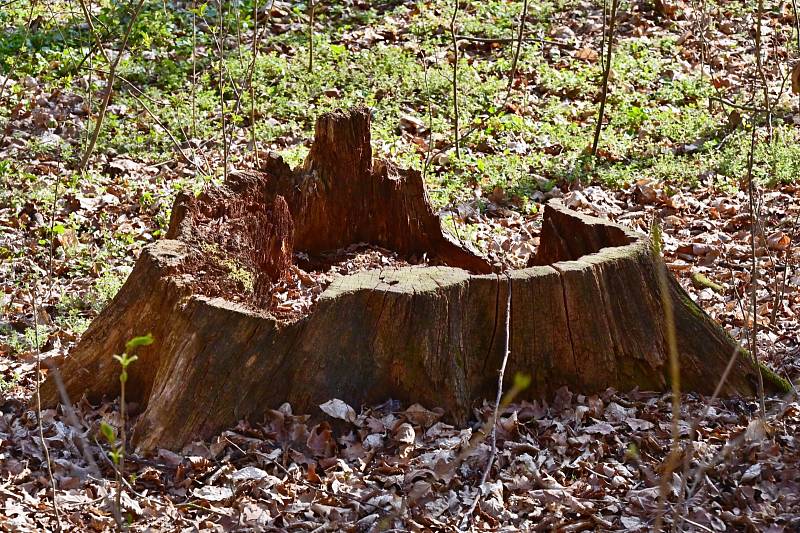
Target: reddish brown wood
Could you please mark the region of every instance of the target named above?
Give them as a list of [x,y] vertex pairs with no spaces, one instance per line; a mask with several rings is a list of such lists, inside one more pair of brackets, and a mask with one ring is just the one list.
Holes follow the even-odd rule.
[[292,213],[298,214],[295,235],[296,248],[312,253],[341,248],[353,243],[362,242],[376,244],[408,256],[425,254],[446,264],[479,273],[489,273],[494,269],[486,260],[467,250],[442,232],[439,219],[431,209],[420,173],[413,170],[400,169],[386,161],[373,159],[370,141],[370,115],[366,108],[357,108],[349,112],[334,112],[321,116],[315,127],[315,141],[303,166],[293,172],[280,160],[273,157],[266,162],[266,173],[277,177],[266,184],[272,194],[284,195]]

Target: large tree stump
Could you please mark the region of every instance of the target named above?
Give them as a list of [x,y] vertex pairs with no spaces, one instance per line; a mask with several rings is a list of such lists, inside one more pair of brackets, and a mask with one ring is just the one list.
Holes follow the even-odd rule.
[[[288,400],[298,411],[309,412],[333,397],[357,406],[392,399],[444,407],[451,418],[462,423],[480,398],[493,397],[504,348],[506,297],[511,290],[509,376],[518,371],[532,376],[532,386],[522,394],[529,398],[546,396],[563,386],[588,394],[608,388],[666,390],[668,386],[665,322],[659,293],[658,270],[666,268],[644,236],[610,222],[578,214],[554,200],[545,208],[541,244],[528,269],[493,274],[491,264],[446,237],[429,205],[419,173],[372,160],[367,110],[326,114],[317,122],[316,139],[304,167],[293,171],[273,156],[261,173],[235,173],[222,187],[210,189],[198,198],[177,198],[167,239],[146,246],[122,290],[92,324],[60,368],[67,391],[75,399],[85,393],[92,401],[118,395],[118,367],[112,358],[132,336],[152,332],[157,342],[140,350],[138,361],[130,368],[127,395],[142,408],[132,436],[138,449],[178,448],[195,438],[209,437],[242,418],[254,418]],[[335,278],[305,316],[279,317],[269,311],[271,289],[293,278],[292,251],[317,254],[363,241],[428,261],[421,265],[373,270]],[[735,342],[695,304],[670,275],[669,296],[674,307],[683,389],[711,393],[736,347]],[[754,394],[757,373],[750,360],[740,355],[723,389],[726,394]],[[227,260],[253,273],[254,279],[246,290],[218,273]],[[42,401],[51,406],[60,400],[52,377],[42,386]],[[780,386],[776,379],[767,379],[768,390]]]

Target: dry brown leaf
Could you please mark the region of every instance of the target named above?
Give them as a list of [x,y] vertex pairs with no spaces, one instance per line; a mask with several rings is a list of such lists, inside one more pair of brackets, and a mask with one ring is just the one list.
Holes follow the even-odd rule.
[[314,484],[319,485],[322,481],[316,471],[316,463],[312,463],[308,465],[308,470],[306,476],[306,480]]
[[62,233],[57,236],[57,240],[66,252],[70,252],[79,245],[79,241],[78,236],[73,228],[68,228]]
[[800,94],[800,61],[795,66],[793,70],[791,78],[792,78],[792,94]]
[[788,249],[791,243],[791,238],[782,231],[776,231],[767,238],[767,245],[770,250],[777,251],[784,251]]
[[315,456],[322,457],[330,457],[336,452],[336,445],[331,428],[327,422],[323,422],[310,429],[306,444]]
[[678,12],[679,6],[674,2],[666,2],[662,0],[656,0],[655,5],[656,11],[663,16],[667,18],[670,18]]
[[354,410],[351,406],[339,399],[333,399],[319,406],[321,410],[333,418],[340,419],[349,422],[354,423],[356,419],[356,414]]
[[574,57],[577,59],[589,62],[594,62],[598,60],[599,56],[598,52],[591,48],[587,47],[583,47],[578,50],[574,53]]

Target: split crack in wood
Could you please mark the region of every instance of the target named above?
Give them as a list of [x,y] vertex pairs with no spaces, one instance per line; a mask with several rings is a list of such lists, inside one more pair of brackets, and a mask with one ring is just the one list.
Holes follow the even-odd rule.
[[[371,157],[368,109],[323,114],[316,124],[316,140],[304,165],[293,170],[275,155],[264,160],[262,171],[233,173],[223,185],[209,188],[198,198],[183,196],[176,200],[167,238],[144,248],[128,280],[108,307],[96,318],[67,358],[60,362],[64,383],[72,399],[85,393],[92,402],[117,396],[119,370],[111,355],[121,352],[130,337],[152,332],[157,343],[141,349],[138,361],[130,368],[126,394],[141,407],[131,440],[140,451],[161,448],[178,449],[191,441],[212,436],[243,418],[258,420],[266,410],[290,402],[295,411],[322,416],[317,406],[335,397],[354,406],[379,404],[389,399],[444,408],[451,422],[465,423],[476,403],[494,396],[504,347],[498,340],[499,298],[504,286],[513,301],[508,372],[530,374],[533,383],[519,399],[547,397],[563,386],[588,395],[608,388],[668,390],[665,333],[656,269],[665,267],[646,237],[611,222],[573,212],[556,200],[546,205],[540,246],[527,268],[505,272],[505,283],[485,259],[448,238],[429,204],[420,174]],[[224,292],[204,294],[201,289],[231,258],[263,267],[273,284],[295,275],[289,249],[315,256],[358,243],[368,243],[396,253],[398,260],[427,256],[426,264],[372,270],[334,278],[306,313],[283,320],[253,303],[231,301]],[[709,394],[736,343],[694,303],[672,277],[668,287],[675,311],[684,389]],[[754,394],[757,373],[745,356],[736,361],[722,394]],[[54,406],[60,399],[52,378],[41,387],[43,406]],[[278,235],[247,233],[255,228]],[[766,376],[770,390],[781,386]],[[269,246],[269,254],[251,243]]]
[[571,320],[566,290],[567,290],[563,272],[557,266],[553,265],[554,270],[557,272],[562,294],[564,310],[566,317],[566,324],[567,332],[570,344],[570,349],[574,361],[575,369],[579,383],[581,380],[580,366],[578,362],[572,330]]

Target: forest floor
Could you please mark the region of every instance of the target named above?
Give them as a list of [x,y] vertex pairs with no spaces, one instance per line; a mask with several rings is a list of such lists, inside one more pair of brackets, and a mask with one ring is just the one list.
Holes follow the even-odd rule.
[[[548,198],[561,197],[567,205],[646,231],[655,215],[663,222],[666,262],[692,297],[742,343],[752,326],[750,179],[755,187],[758,343],[760,360],[795,384],[800,376],[800,228],[800,112],[792,76],[800,46],[792,2],[769,3],[762,23],[764,68],[771,113],[763,112],[763,84],[754,55],[754,2],[685,1],[621,3],[606,116],[597,157],[588,156],[599,105],[604,18],[601,1],[531,1],[525,23],[525,40],[509,84],[522,1],[462,1],[455,25],[461,41],[458,66],[461,145],[458,157],[453,148],[451,1],[320,2],[314,13],[313,68],[309,69],[307,4],[248,0],[217,10],[214,4],[145,1],[123,52],[103,128],[84,172],[78,166],[93,130],[109,69],[76,1],[4,2],[0,14],[0,423],[0,530],[113,530],[116,484],[100,422],[119,423],[117,403],[79,404],[77,424],[55,409],[41,412],[41,426],[53,470],[50,477],[34,403],[38,366],[65,354],[124,281],[141,249],[164,233],[175,193],[219,182],[224,168],[253,168],[258,154],[276,150],[293,165],[303,161],[319,113],[365,103],[374,112],[373,145],[377,155],[425,171],[427,189],[447,228],[494,258],[520,265],[536,247],[540,207]],[[355,406],[355,419],[337,401],[325,407],[332,421],[313,426],[287,406],[176,453],[127,454],[121,505],[131,530],[459,530],[652,530],[661,515],[666,526],[688,531],[795,531],[800,529],[800,409],[796,394],[766,400],[767,421],[760,422],[756,398],[714,400],[689,393],[681,396],[680,463],[661,496],[663,464],[671,445],[671,395],[621,390],[588,397],[562,389],[555,397],[508,406],[496,426],[497,458],[485,484],[480,479],[491,453],[490,440],[476,435],[493,411],[490,402],[476,409],[473,424],[457,428],[442,422],[437,406]],[[102,0],[89,5],[99,42],[113,62],[132,14],[129,6]],[[747,161],[754,138],[752,172]]]

